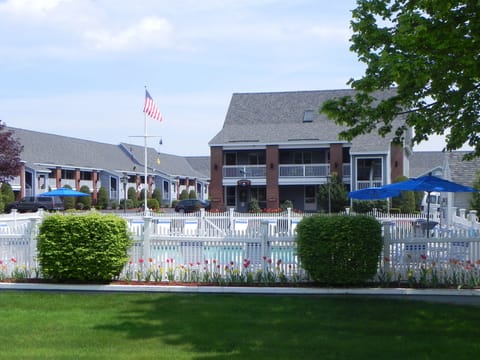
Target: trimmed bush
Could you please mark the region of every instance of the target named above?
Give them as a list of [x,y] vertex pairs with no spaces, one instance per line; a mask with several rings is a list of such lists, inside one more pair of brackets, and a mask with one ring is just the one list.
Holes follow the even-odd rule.
[[114,215],[101,215],[97,213],[86,215],[53,215],[45,218],[40,226],[38,240],[39,261],[41,266],[43,277],[56,281],[93,282],[106,282],[118,277],[128,259],[127,251],[132,244],[128,231],[126,220]]
[[107,209],[109,205],[109,197],[108,192],[106,187],[102,186],[101,186],[97,194],[97,208],[100,209]]
[[77,200],[76,208],[80,210],[87,210],[91,208],[92,204],[92,199],[89,186],[83,185],[82,184],[79,191],[83,193],[90,195],[88,196],[78,197]]
[[360,285],[373,278],[376,273],[382,246],[381,225],[375,218],[366,216],[314,216],[304,218],[297,227],[297,237],[298,253],[303,267],[315,281],[325,285]]

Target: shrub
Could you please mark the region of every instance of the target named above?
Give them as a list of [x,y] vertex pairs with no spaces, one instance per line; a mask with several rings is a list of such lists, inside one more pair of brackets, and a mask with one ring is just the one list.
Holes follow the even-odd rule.
[[158,210],[160,207],[160,205],[157,199],[153,199],[153,198],[151,199],[147,199],[147,206],[149,209]]
[[248,211],[252,213],[258,213],[262,211],[260,207],[257,199],[253,199],[249,202],[248,207]]
[[194,191],[193,189],[189,191],[188,198],[191,199],[197,199],[197,195],[195,189]]
[[182,190],[179,196],[179,200],[185,200],[189,198],[189,194],[187,190],[185,189],[183,190]]
[[103,186],[102,185],[98,191],[97,198],[97,207],[100,209],[104,209],[108,208],[109,202],[109,198],[107,189]]
[[133,205],[129,208],[133,208],[138,206],[137,202],[138,198],[137,197],[137,193],[134,187],[129,187],[127,191],[127,196],[130,201],[127,201],[127,205],[131,203]]
[[281,208],[284,212],[285,211],[289,208],[293,209],[293,204],[291,200],[286,200],[282,203]]
[[10,184],[6,182],[3,182],[0,187],[0,197],[1,197],[4,204],[7,204],[14,201],[15,200],[15,196],[12,188]]
[[[161,207],[156,199],[148,198],[147,201],[147,208],[153,210],[157,210]],[[144,201],[142,201],[139,206],[141,208],[145,207],[144,206]]]
[[[135,207],[132,199],[127,199],[126,204],[126,209],[131,209]],[[124,209],[124,204],[125,200],[123,199],[121,199],[119,203],[119,207],[120,209]]]
[[359,285],[369,280],[375,275],[382,246],[381,225],[375,218],[366,216],[313,216],[304,218],[297,227],[297,234],[298,254],[301,259],[303,267],[315,281],[327,285]]
[[40,226],[38,240],[38,256],[42,271],[43,277],[57,281],[95,282],[109,281],[119,276],[121,271],[128,260],[127,251],[132,244],[128,231],[127,222],[123,219],[113,215],[101,215],[97,213],[80,216],[76,215],[53,215],[46,218]]
[[[75,206],[76,198],[74,197],[67,196],[62,198],[65,210],[68,210],[75,209]],[[63,188],[70,189],[72,189],[73,188],[69,185],[67,184],[63,186]]]
[[377,209],[379,211],[383,212],[387,212],[388,208],[388,205],[387,200],[376,200],[372,201],[362,200],[354,200],[352,206],[352,210],[357,213],[367,213],[373,211],[373,209]]
[[162,193],[160,189],[158,188],[153,189],[152,198],[157,200],[160,206],[162,205]]
[[77,200],[77,209],[81,209],[86,210],[90,209],[92,205],[92,199],[90,195],[90,189],[87,185],[82,185],[79,191],[83,193],[87,194],[90,196],[86,196],[78,197]]

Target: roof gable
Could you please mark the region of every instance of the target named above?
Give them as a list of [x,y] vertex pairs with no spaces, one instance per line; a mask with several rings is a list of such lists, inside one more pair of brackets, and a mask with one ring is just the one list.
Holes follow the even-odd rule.
[[[233,93],[222,130],[209,142],[210,146],[224,146],[230,144],[291,144],[296,143],[327,144],[347,141],[339,140],[338,135],[344,128],[338,125],[319,112],[321,105],[327,100],[337,97],[350,96],[354,94],[354,90],[303,91],[263,93]],[[383,151],[388,152],[393,135],[383,138],[376,133],[359,136],[352,143],[352,151],[366,152],[375,151]],[[380,92],[377,98],[386,98],[392,96],[395,90]],[[305,111],[313,110],[310,121],[304,122]]]

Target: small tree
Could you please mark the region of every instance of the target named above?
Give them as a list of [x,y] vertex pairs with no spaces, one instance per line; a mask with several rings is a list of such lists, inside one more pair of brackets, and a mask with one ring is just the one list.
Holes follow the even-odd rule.
[[197,195],[195,189],[194,191],[193,189],[189,191],[189,193],[188,198],[191,199],[197,199]]
[[6,129],[6,124],[0,121],[0,182],[10,179],[20,174],[21,164],[21,160],[20,155],[23,150],[23,146],[19,142],[19,141],[13,138],[13,132]]
[[348,203],[348,195],[344,185],[340,180],[337,173],[332,173],[331,176],[330,182],[326,184],[322,184],[319,189],[318,200],[320,207],[326,212],[329,208],[329,203],[332,212],[337,213],[343,210]]

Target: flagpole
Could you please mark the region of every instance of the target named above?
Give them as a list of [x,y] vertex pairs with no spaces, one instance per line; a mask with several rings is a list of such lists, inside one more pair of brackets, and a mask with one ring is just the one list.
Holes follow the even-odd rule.
[[156,120],[162,121],[162,116],[158,108],[151,97],[147,90],[147,86],[145,86],[145,94],[144,117],[144,170],[144,213],[146,217],[148,209],[147,202],[147,196],[149,188],[148,179],[147,141],[148,136],[147,131],[147,115],[152,118]]
[[145,186],[144,193],[144,216],[147,216],[147,212],[148,208],[147,203],[147,193],[148,189],[147,180],[147,170],[148,166],[147,161],[147,122],[146,115],[144,112],[144,182]]

